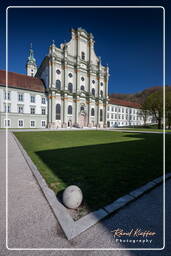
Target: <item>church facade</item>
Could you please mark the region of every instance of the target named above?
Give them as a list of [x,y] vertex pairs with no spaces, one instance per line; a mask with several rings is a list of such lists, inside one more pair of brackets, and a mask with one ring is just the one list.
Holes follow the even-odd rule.
[[48,55],[46,56],[37,71],[35,60],[30,56],[27,66],[27,74],[37,77],[43,80],[46,88],[48,101],[48,109],[47,122],[49,128],[68,127],[106,127],[107,123],[107,114],[108,92],[109,68],[101,65],[101,58],[96,56],[94,49],[94,44],[95,42],[92,34],[81,28],[71,30],[71,40],[68,42],[60,45],[60,48],[57,48],[54,43],[49,47]]

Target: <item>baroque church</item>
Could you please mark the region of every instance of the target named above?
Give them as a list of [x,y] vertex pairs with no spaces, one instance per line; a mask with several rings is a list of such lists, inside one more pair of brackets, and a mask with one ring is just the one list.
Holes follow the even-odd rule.
[[33,55],[33,51],[31,48],[26,68],[28,76],[34,76],[43,80],[45,85],[48,99],[47,122],[49,128],[66,127],[70,126],[79,127],[106,127],[107,123],[107,113],[108,90],[109,68],[102,65],[101,58],[96,56],[94,49],[94,38],[92,34],[81,28],[71,30],[71,39],[69,42],[61,44],[59,49],[56,47],[54,41],[49,48],[48,55],[43,60],[39,68],[37,70],[36,62]]

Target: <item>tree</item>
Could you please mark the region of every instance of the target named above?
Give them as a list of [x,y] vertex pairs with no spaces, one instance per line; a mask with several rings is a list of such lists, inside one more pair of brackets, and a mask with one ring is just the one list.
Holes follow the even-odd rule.
[[158,129],[162,129],[161,128],[163,116],[163,90],[161,89],[153,93],[147,97],[144,103],[146,108],[150,111],[148,112],[153,115],[157,121],[158,123]]
[[143,117],[144,125],[145,127],[146,125],[147,119],[149,115],[149,111],[148,106],[146,102],[146,100],[141,106],[140,110],[141,109],[140,115]]

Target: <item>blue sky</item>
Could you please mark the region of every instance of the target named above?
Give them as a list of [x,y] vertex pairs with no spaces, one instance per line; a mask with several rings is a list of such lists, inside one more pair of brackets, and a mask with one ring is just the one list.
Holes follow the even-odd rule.
[[[97,56],[101,56],[103,65],[108,64],[110,69],[109,92],[124,93],[130,93],[137,92],[149,87],[162,85],[162,35],[162,19],[163,13],[162,9],[122,9],[110,8],[102,9],[94,8],[88,9],[84,8],[74,9],[69,8],[57,9],[37,9],[33,8],[29,9],[24,8],[22,9],[17,8],[15,9],[9,9],[9,70],[20,73],[25,73],[25,64],[27,59],[30,42],[32,42],[36,60],[39,66],[44,57],[48,52],[48,47],[54,39],[57,47],[63,42],[70,40],[70,35],[69,28],[74,28],[81,27],[94,34],[95,42],[95,51]],[[167,77],[167,84],[170,83],[170,77]],[[5,63],[2,63],[2,68],[5,69]]]

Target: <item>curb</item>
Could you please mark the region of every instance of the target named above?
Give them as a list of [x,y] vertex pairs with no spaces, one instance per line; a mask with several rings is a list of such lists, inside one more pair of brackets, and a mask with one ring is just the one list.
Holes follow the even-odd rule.
[[[124,196],[119,198],[110,204],[107,205],[100,209],[90,213],[76,221],[73,220],[64,206],[58,201],[54,191],[49,188],[46,182],[33,162],[26,152],[21,144],[13,133],[12,131],[11,133],[27,163],[30,169],[42,191],[52,210],[60,225],[68,240],[70,240],[74,238],[104,218],[108,216],[116,211],[120,209],[132,201],[143,195],[145,193],[158,185],[163,182],[164,176],[159,177],[139,188],[131,192]],[[165,176],[165,180],[171,178],[171,173],[167,173]]]

